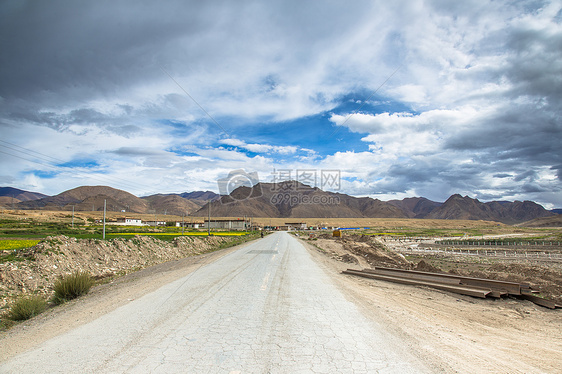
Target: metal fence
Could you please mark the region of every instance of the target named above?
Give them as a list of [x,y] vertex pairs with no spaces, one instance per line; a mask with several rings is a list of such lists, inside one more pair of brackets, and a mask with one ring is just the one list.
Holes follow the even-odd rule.
[[422,247],[411,247],[404,249],[405,252],[414,253],[453,255],[468,256],[482,256],[491,257],[532,259],[551,260],[562,260],[562,252],[530,251],[500,250],[492,250],[478,249],[474,250],[468,249],[460,249],[456,248],[448,249],[434,248],[430,247],[426,248]]
[[558,241],[494,241],[459,241],[441,240],[439,241],[435,241],[435,244],[442,245],[451,245],[474,246],[513,246],[517,247],[526,246],[532,246],[536,247],[547,246],[561,246],[562,242]]

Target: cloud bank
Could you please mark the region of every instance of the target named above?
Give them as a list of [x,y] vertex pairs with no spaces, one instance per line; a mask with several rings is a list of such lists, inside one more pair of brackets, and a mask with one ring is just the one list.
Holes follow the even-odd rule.
[[441,201],[456,192],[487,200],[535,200],[549,207],[561,207],[562,155],[559,144],[562,133],[562,10],[557,1],[475,1],[453,2],[435,0],[386,2],[292,1],[187,2],[174,0],[165,3],[100,1],[87,3],[6,1],[0,5],[0,132],[0,184],[52,194],[84,184],[106,184],[138,194],[216,189],[216,180],[235,168],[256,171],[267,181],[274,169],[341,169],[343,192],[385,199],[419,195]]

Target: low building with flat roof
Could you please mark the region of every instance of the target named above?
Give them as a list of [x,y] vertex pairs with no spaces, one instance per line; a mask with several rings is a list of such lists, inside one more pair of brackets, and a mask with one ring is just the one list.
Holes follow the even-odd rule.
[[[210,226],[211,229],[216,229],[239,230],[245,230],[250,228],[251,222],[242,218],[236,219],[212,219],[211,217]],[[202,228],[209,228],[209,223],[208,219],[205,219]]]
[[287,226],[288,230],[306,230],[307,228],[307,226],[306,222],[293,222],[291,223],[285,223],[285,226]]
[[116,222],[108,223],[111,224],[117,225],[136,226],[143,226],[145,225],[140,218],[121,217],[117,217]]

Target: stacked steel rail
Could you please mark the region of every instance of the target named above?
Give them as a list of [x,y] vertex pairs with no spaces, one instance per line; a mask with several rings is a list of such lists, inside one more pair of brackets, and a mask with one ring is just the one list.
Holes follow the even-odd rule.
[[373,269],[367,269],[359,270],[349,269],[342,272],[345,274],[354,275],[372,279],[388,281],[404,284],[426,286],[442,290],[470,296],[484,298],[488,297],[499,298],[503,296],[513,296],[529,300],[539,305],[552,309],[558,308],[562,307],[551,300],[547,300],[537,296],[538,290],[534,290],[529,284],[460,276],[451,274],[436,273],[380,267],[376,267]]

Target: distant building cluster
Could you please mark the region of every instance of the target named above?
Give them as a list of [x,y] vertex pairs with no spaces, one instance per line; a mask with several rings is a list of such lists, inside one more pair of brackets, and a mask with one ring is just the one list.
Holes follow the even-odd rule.
[[286,222],[282,225],[275,226],[269,225],[255,225],[250,218],[229,218],[205,219],[191,219],[188,221],[172,221],[150,220],[143,220],[139,218],[129,217],[120,217],[112,221],[106,223],[111,225],[134,226],[148,226],[157,227],[170,226],[181,227],[191,229],[203,229],[226,230],[234,231],[257,230],[280,231],[314,230],[327,229],[331,228],[320,226],[310,226],[305,222]]

